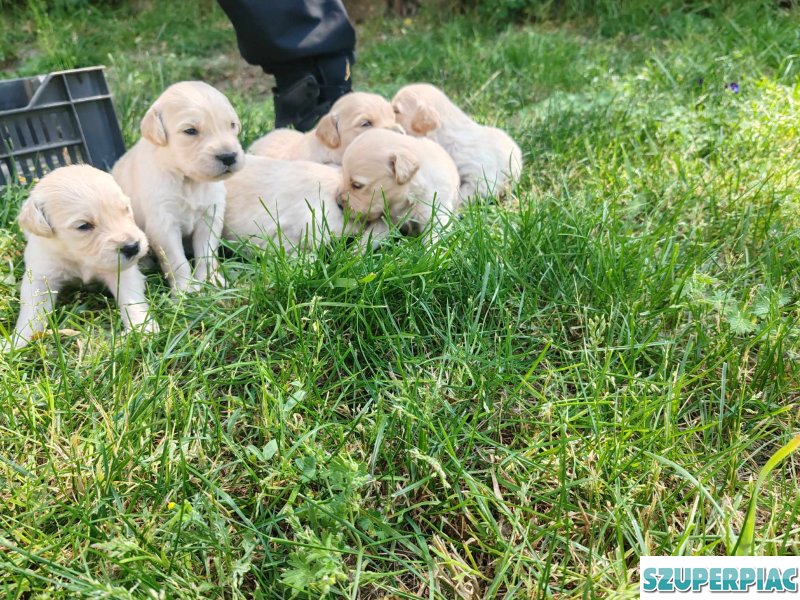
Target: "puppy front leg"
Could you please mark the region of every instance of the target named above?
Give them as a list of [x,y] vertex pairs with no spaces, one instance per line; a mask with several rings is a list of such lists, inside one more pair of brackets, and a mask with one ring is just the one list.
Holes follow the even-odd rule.
[[[473,199],[479,192],[479,183],[475,178],[469,175],[462,176],[462,180],[460,185],[459,192],[460,199],[462,203],[466,203]],[[482,197],[486,196],[485,191],[478,196]],[[484,188],[486,187],[484,183]]]
[[368,248],[377,249],[383,241],[388,237],[389,227],[384,217],[382,217],[366,225],[362,234],[359,239],[358,248],[363,251]]
[[28,344],[34,335],[45,330],[48,315],[53,311],[54,297],[58,292],[58,286],[54,284],[51,289],[46,275],[26,270],[22,281],[20,295],[20,312],[10,344],[4,340],[0,345],[0,350],[7,351],[13,348],[21,348]]
[[157,257],[168,280],[173,288],[173,292],[193,292],[196,288],[192,281],[191,267],[184,251],[180,229],[175,227],[170,229],[163,235],[151,235],[151,247],[155,249]]
[[431,245],[435,244],[439,239],[446,228],[448,226],[453,215],[453,206],[457,205],[454,200],[451,204],[435,202],[433,207],[428,207],[429,213],[429,221],[427,225],[422,227],[426,240],[429,240]]
[[104,282],[108,286],[118,303],[122,321],[126,329],[140,329],[145,332],[154,333],[159,331],[158,325],[149,313],[149,309],[145,294],[145,278],[135,265],[118,273],[111,273],[103,275]]
[[195,259],[195,278],[199,281],[208,281],[222,287],[225,283],[224,279],[218,271],[219,266],[217,252],[220,242],[223,227],[224,201],[210,206],[203,219],[196,225],[192,238],[192,242]]

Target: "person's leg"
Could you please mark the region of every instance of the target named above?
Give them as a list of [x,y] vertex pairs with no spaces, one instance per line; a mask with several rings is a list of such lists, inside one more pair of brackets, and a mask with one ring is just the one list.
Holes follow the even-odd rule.
[[350,68],[354,61],[355,33],[341,0],[217,0],[234,25],[240,52],[246,61],[275,76],[277,84],[275,90],[276,127],[294,126],[301,131],[311,129],[338,97],[351,91]]

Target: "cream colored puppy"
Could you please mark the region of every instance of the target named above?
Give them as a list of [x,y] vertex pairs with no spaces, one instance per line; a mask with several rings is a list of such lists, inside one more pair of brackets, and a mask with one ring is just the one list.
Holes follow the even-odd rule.
[[493,193],[498,194],[519,178],[523,162],[520,148],[508,134],[497,128],[479,125],[455,105],[441,90],[430,84],[412,84],[401,88],[393,98],[392,103],[398,123],[403,126],[409,135],[432,139],[444,147],[456,163],[461,180],[460,192],[462,200],[466,200],[474,196],[485,197]]
[[278,129],[273,131],[256,141],[249,149],[249,153],[266,157],[287,160],[304,160],[322,163],[341,164],[344,151],[357,136],[371,128],[397,128],[392,106],[387,100],[376,94],[360,92],[353,92],[343,96],[336,101],[327,115],[322,118],[314,130],[304,133],[289,129]]
[[1,349],[18,348],[27,344],[35,334],[44,330],[58,292],[69,280],[98,280],[108,286],[120,305],[121,317],[126,328],[140,327],[147,331],[157,331],[157,324],[148,318],[148,307],[145,297],[145,281],[137,266],[138,259],[147,252],[148,244],[144,232],[135,225],[129,200],[110,175],[85,164],[57,168],[38,182],[21,208],[18,221],[26,237],[25,266],[20,295],[20,313],[10,344],[2,342]]
[[[130,196],[137,224],[146,232],[151,246],[174,290],[178,292],[194,290],[200,282],[209,281],[223,283],[217,273],[217,253],[225,208],[225,188],[222,181],[240,169],[244,161],[244,154],[238,139],[240,122],[232,106],[225,96],[210,85],[197,81],[177,83],[169,87],[148,110],[141,122],[142,138],[114,166],[113,175],[124,191]],[[184,251],[183,239],[191,242],[195,261],[194,275]]]
[[343,157],[342,172],[343,185],[339,200],[356,213],[365,215],[368,221],[374,221],[382,215],[413,233],[422,233],[430,224],[432,241],[437,239],[440,231],[447,223],[459,204],[459,174],[450,156],[441,146],[430,140],[411,137],[391,131],[375,129],[364,133],[349,146]]
[[389,230],[382,220],[366,226],[363,221],[345,214],[336,201],[342,180],[341,168],[305,161],[284,161],[249,155],[244,169],[225,182],[227,193],[226,211],[223,238],[231,240],[248,240],[262,247],[266,246],[268,238],[288,251],[306,251],[328,242],[331,236],[364,235],[366,240],[371,234],[373,242],[379,241]]

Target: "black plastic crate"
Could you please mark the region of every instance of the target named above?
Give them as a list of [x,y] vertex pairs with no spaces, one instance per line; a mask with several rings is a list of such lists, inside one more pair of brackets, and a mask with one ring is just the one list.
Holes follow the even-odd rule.
[[0,188],[13,181],[28,182],[60,166],[83,163],[108,171],[125,150],[123,141],[102,66],[58,72],[40,76],[0,81]]

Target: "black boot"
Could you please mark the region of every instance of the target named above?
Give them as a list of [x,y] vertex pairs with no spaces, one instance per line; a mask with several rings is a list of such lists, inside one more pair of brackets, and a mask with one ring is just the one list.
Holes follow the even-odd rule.
[[276,128],[293,126],[297,130],[305,132],[313,128],[322,116],[326,114],[337,99],[352,90],[350,71],[351,60],[349,55],[335,55],[291,64],[281,68],[275,75],[277,85],[273,90],[276,120],[274,124]]

